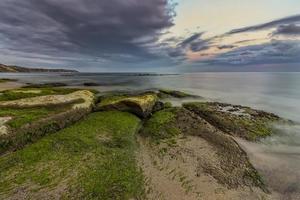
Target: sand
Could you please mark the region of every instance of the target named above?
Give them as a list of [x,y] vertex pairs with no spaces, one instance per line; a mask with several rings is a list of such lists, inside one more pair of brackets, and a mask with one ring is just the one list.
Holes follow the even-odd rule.
[[229,188],[221,183],[208,173],[207,173],[205,168],[208,166],[218,168],[220,161],[216,148],[205,140],[200,137],[194,136],[188,136],[178,139],[178,143],[166,153],[162,155],[160,151],[161,147],[154,147],[144,138],[139,137],[140,149],[138,156],[139,165],[143,170],[144,175],[146,178],[146,193],[147,199],[154,200],[196,200],[200,199],[213,200],[221,200],[226,199],[237,200],[248,199],[246,200],[266,199],[279,199],[277,195],[273,193],[272,195],[265,193],[260,189],[255,187],[247,187]]

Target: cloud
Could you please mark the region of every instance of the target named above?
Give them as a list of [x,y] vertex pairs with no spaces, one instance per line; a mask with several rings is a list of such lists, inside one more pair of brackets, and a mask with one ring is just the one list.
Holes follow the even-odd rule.
[[276,20],[266,23],[232,30],[224,34],[219,35],[200,41],[195,42],[190,45],[193,53],[187,58],[191,58],[191,62],[217,66],[216,65],[226,66],[230,65],[234,66],[238,66],[262,64],[273,64],[284,63],[289,64],[296,63],[300,63],[300,38],[298,37],[300,34],[300,15],[297,15]]
[[207,63],[217,65],[246,65],[263,64],[294,63],[300,63],[300,41],[292,41],[290,40],[286,41],[274,40],[269,43],[265,43],[260,45],[254,45],[242,47],[226,53],[220,54],[212,59],[206,60]]
[[277,35],[300,35],[300,26],[294,24],[290,24],[288,25],[283,25],[279,26],[275,32],[272,34]]
[[228,34],[233,34],[246,32],[251,31],[255,31],[270,28],[293,23],[300,23],[300,15],[294,15],[296,16],[292,16],[276,20],[270,22],[257,25],[253,26],[250,26],[242,28],[232,30],[227,33]]
[[72,57],[76,56],[87,57],[88,59],[99,58],[116,61],[116,60],[132,62],[152,59],[158,56],[150,50],[149,44],[155,44],[163,30],[173,27],[174,5],[167,0],[153,0],[149,1],[131,0],[103,0],[99,1],[95,0],[26,0],[21,1],[17,0],[2,0],[0,3],[1,14],[0,23],[0,50],[4,50],[9,51],[12,55],[17,52],[45,55],[56,57]]
[[185,47],[192,43],[194,41],[198,39],[202,36],[203,32],[199,33],[195,33],[189,37],[185,39],[176,46],[178,46]]
[[[222,45],[217,47],[219,48],[217,49],[222,49],[220,50],[225,49],[231,49],[237,46],[233,45]],[[241,43],[240,40],[239,42]]]

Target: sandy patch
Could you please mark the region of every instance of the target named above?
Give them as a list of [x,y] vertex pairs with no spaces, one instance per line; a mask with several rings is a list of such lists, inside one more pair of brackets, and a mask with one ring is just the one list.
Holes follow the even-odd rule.
[[139,164],[143,170],[146,180],[146,195],[148,199],[157,200],[196,200],[200,199],[213,200],[229,199],[234,200],[248,199],[246,200],[267,199],[278,199],[278,197],[269,195],[260,190],[259,188],[246,186],[230,189],[221,183],[208,173],[207,168],[218,171],[221,167],[221,159],[218,154],[218,150],[213,146],[202,138],[195,136],[189,136],[177,140],[177,144],[164,153],[160,150],[164,149],[164,143],[157,146],[152,146],[146,139],[139,137],[140,149],[138,156]]

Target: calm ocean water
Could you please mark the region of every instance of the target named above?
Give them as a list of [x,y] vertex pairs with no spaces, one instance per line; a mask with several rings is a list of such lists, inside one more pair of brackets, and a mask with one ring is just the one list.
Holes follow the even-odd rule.
[[[231,73],[201,73],[170,75],[153,75],[131,74],[96,74],[80,73],[71,75],[53,74],[0,74],[0,78],[15,78],[25,83],[63,82],[73,86],[78,86],[85,82],[95,82],[100,84],[101,86],[95,88],[101,91],[114,90],[138,90],[152,88],[167,88],[185,91],[191,93],[202,96],[209,101],[218,101],[245,105],[271,112],[300,123],[300,73]],[[249,154],[250,158],[256,167],[261,171],[272,188],[280,193],[295,199],[300,199],[300,125],[285,127],[276,127],[276,134],[257,143],[251,143],[243,141],[239,141]]]

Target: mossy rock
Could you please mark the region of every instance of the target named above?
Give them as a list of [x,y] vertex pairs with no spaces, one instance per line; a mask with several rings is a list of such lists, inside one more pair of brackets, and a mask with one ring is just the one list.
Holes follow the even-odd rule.
[[175,109],[165,109],[154,113],[149,120],[147,120],[141,132],[143,135],[152,137],[153,139],[158,140],[165,139],[169,139],[182,133],[180,131],[177,127],[176,124],[176,111],[178,111],[174,108]]
[[241,106],[215,102],[198,102],[196,103],[187,103],[182,105],[187,109],[195,113],[203,118],[213,125],[226,133],[234,135],[242,138],[247,140],[254,141],[262,137],[268,136],[272,134],[272,123],[277,122],[284,121],[277,116],[273,114],[258,110],[252,109],[248,107]]
[[37,84],[29,83],[25,86],[22,87],[24,88],[47,88],[60,87],[64,87],[68,85],[66,83],[56,82],[48,82],[50,83],[45,83]]
[[172,90],[164,89],[159,89],[158,97],[163,99],[164,98],[168,98],[172,97],[179,98],[197,97],[199,96],[192,95],[181,91]]
[[79,91],[76,91],[72,93],[63,95],[53,95],[39,96],[8,101],[0,101],[0,118],[5,119],[4,123],[0,124],[0,154],[8,150],[15,150],[23,147],[25,144],[34,142],[43,136],[57,131],[79,120],[92,111],[94,104],[95,98],[93,93],[87,90],[83,90]]
[[105,200],[116,199],[124,200],[135,199],[143,199],[143,178],[141,172],[136,163],[135,154],[137,146],[135,138],[135,134],[140,126],[140,120],[135,116],[129,113],[112,111],[110,112],[99,112],[91,114],[81,121],[56,133],[44,137],[35,143],[15,152],[0,156],[0,199],[21,199],[25,196],[28,199],[101,199]]
[[[187,109],[178,107],[171,108],[162,110],[155,113],[144,123],[144,127],[140,130],[140,135],[146,138],[150,138],[153,144],[167,144],[169,148],[176,147],[176,143],[186,137],[193,136],[199,137],[205,140],[215,149],[216,149],[219,165],[214,166],[212,162],[206,166],[205,172],[208,173],[221,183],[231,188],[235,188],[246,185],[260,187],[262,190],[267,191],[266,187],[261,177],[249,161],[247,155],[233,139],[232,137],[224,133],[212,125],[202,118]],[[210,161],[206,162],[210,163]]]
[[15,82],[19,80],[16,79],[12,79],[4,78],[0,78],[0,83],[11,82]]
[[101,99],[100,103],[97,104],[96,109],[98,111],[116,110],[121,111],[129,112],[135,114],[140,117],[144,118],[148,116],[152,111],[153,108],[157,101],[157,96],[154,94],[141,94],[143,95],[133,96],[122,95],[118,96],[112,96],[104,98]]
[[[41,96],[50,95],[62,95],[69,94],[71,93],[83,89],[71,88],[61,88],[47,87],[37,88],[31,87],[27,87],[29,88],[23,88],[8,90],[2,91],[0,97],[0,101],[8,101],[21,99],[26,98]],[[90,91],[94,93],[96,92],[89,90]]]

